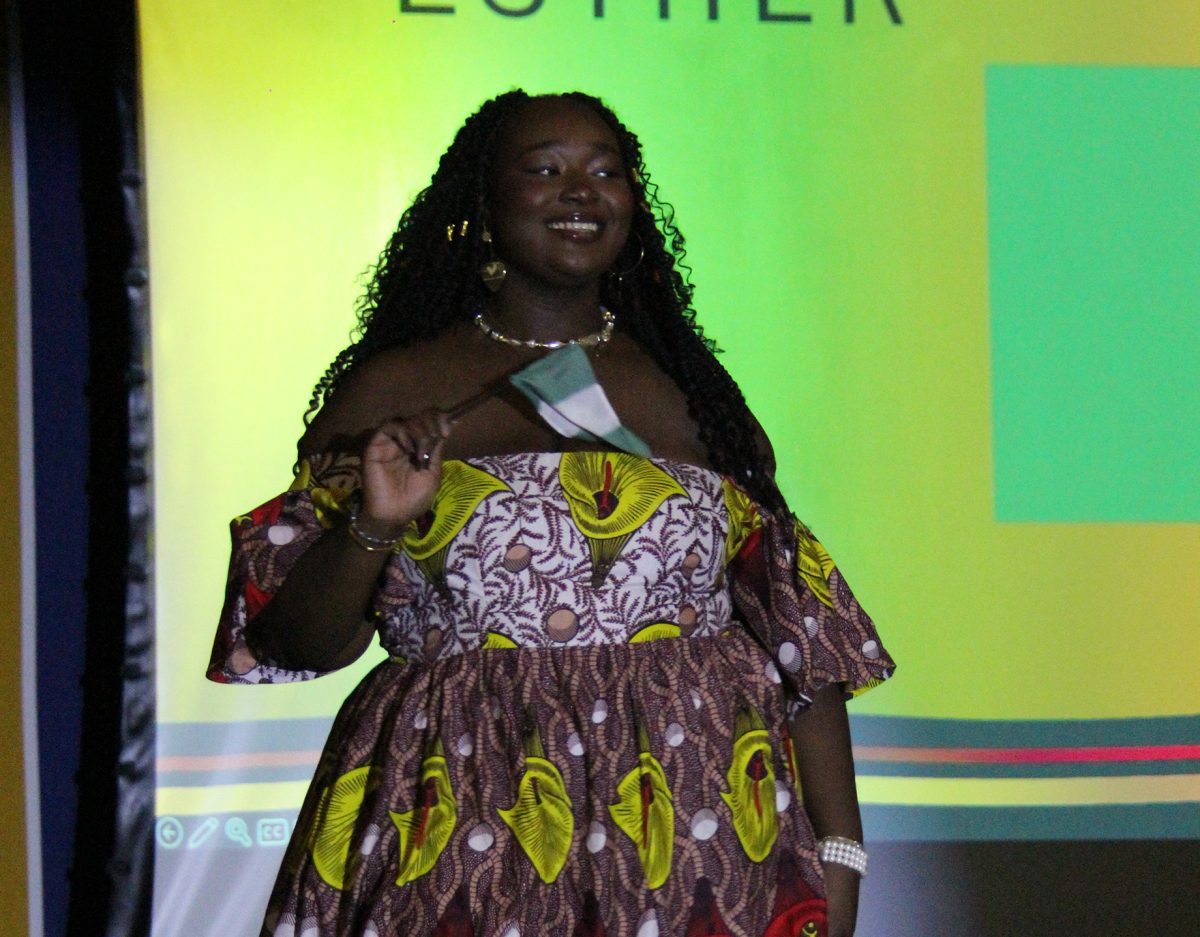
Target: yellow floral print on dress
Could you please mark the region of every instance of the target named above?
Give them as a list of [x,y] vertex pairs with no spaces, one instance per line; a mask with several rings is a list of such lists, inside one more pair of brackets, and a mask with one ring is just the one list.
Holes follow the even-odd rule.
[[629,638],[629,643],[633,644],[680,637],[682,632],[679,624],[672,622],[660,621],[649,623],[638,628]]
[[622,778],[617,787],[619,801],[608,807],[613,821],[634,842],[648,889],[655,889],[663,885],[670,873],[674,840],[674,802],[661,763],[651,754],[648,733],[639,718],[638,723],[639,763]]
[[426,517],[413,522],[403,536],[402,548],[415,561],[429,581],[443,587],[446,553],[453,539],[463,528],[483,500],[493,493],[511,490],[505,482],[482,470],[459,461],[446,461],[443,466],[442,481]]
[[822,545],[804,524],[797,520],[796,527],[797,548],[796,561],[797,573],[809,586],[820,601],[827,606],[832,607],[829,578],[835,566],[834,562]]
[[772,752],[762,716],[751,705],[743,704],[736,714],[732,761],[726,775],[730,790],[721,794],[732,814],[735,831],[748,857],[755,862],[761,862],[769,855],[778,835],[778,822],[775,797],[775,779],[772,764]]
[[518,643],[511,637],[501,632],[493,630],[489,630],[485,634],[482,646],[483,649],[491,650],[504,649],[513,649],[519,647]]
[[762,528],[762,518],[749,495],[727,479],[722,479],[722,491],[728,522],[725,546],[725,565],[727,566],[742,548],[751,533]]
[[412,810],[400,813],[388,811],[399,833],[399,869],[396,884],[401,886],[422,876],[432,869],[448,842],[457,820],[457,811],[443,745],[438,739],[430,747],[422,763],[421,780],[417,803]]
[[343,774],[323,792],[317,814],[317,824],[312,836],[310,849],[315,867],[321,878],[332,887],[339,890],[343,888],[350,845],[358,815],[370,782],[371,766],[364,766]]
[[511,830],[544,883],[549,884],[555,881],[565,864],[570,848],[574,830],[572,806],[563,778],[558,768],[546,758],[539,731],[530,713],[526,712],[524,737],[525,771],[520,780],[514,805],[508,809],[498,808],[498,813]]
[[347,514],[346,504],[354,490],[350,488],[317,485],[311,460],[304,458],[299,461],[297,472],[288,491],[308,490],[315,516],[323,528],[328,529]]
[[789,726],[785,723],[783,730],[783,744],[786,764],[792,778],[795,792],[799,801],[803,802],[803,791],[795,749],[795,745]]
[[669,496],[689,496],[675,479],[652,462],[640,456],[611,452],[570,452],[562,455],[559,471],[560,482],[576,526],[588,541],[593,565],[592,585],[597,588],[602,584],[631,535],[651,518]]

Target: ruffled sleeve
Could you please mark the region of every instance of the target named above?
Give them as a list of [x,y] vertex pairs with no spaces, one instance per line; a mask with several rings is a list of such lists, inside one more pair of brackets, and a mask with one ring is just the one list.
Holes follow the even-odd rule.
[[829,684],[839,684],[848,695],[856,695],[882,682],[893,674],[895,664],[883,646],[871,619],[859,604],[833,560],[810,530],[800,521],[775,515],[754,505],[752,523],[746,523],[737,550],[729,561],[730,587],[739,610],[748,627],[774,659],[781,678],[795,696],[800,709],[810,705],[816,692]]
[[288,669],[255,657],[247,645],[244,634],[247,625],[268,605],[300,556],[330,527],[345,514],[359,487],[359,456],[347,453],[325,453],[300,460],[292,488],[246,514],[236,517],[230,524],[232,548],[224,603],[206,677],[214,682],[247,684],[295,682],[321,676],[322,671]]

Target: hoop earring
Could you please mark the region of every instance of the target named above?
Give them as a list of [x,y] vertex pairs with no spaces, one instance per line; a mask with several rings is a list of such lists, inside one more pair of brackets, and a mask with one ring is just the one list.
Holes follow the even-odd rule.
[[[508,271],[503,261],[495,257],[493,252],[492,259],[485,262],[479,267],[479,275],[486,288],[493,293],[498,292],[502,286]],[[492,242],[492,236],[490,231],[485,225],[482,230],[480,238],[482,242],[490,246]]]
[[624,278],[637,269],[645,258],[645,246],[643,241],[639,234],[635,231],[631,231],[632,236],[636,237],[639,251],[639,255],[632,265],[626,269],[618,271],[609,271],[610,275],[614,277],[618,288],[622,283]]

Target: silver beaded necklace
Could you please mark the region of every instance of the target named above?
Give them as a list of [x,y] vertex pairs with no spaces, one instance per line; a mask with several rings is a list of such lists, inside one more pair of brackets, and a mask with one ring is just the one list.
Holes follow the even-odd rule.
[[542,341],[534,339],[516,339],[501,332],[485,321],[483,311],[476,312],[474,322],[485,335],[494,340],[515,347],[542,350],[552,350],[569,346],[596,347],[604,345],[610,340],[615,326],[615,316],[608,308],[600,307],[603,324],[600,330],[575,338],[563,341]]

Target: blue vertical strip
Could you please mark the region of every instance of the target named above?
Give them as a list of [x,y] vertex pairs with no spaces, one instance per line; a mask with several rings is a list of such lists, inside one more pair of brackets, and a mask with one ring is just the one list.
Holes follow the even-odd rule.
[[[30,261],[37,538],[37,657],[39,765],[41,794],[44,933],[49,937],[65,934],[69,893],[68,871],[71,863],[82,718],[82,687],[86,611],[85,588],[89,516],[86,487],[89,448],[86,390],[89,345],[84,290],[83,215],[81,206],[78,125],[65,72],[46,51],[48,38],[32,16],[26,22],[26,120],[30,222]],[[113,622],[114,641],[121,638],[123,623]]]

